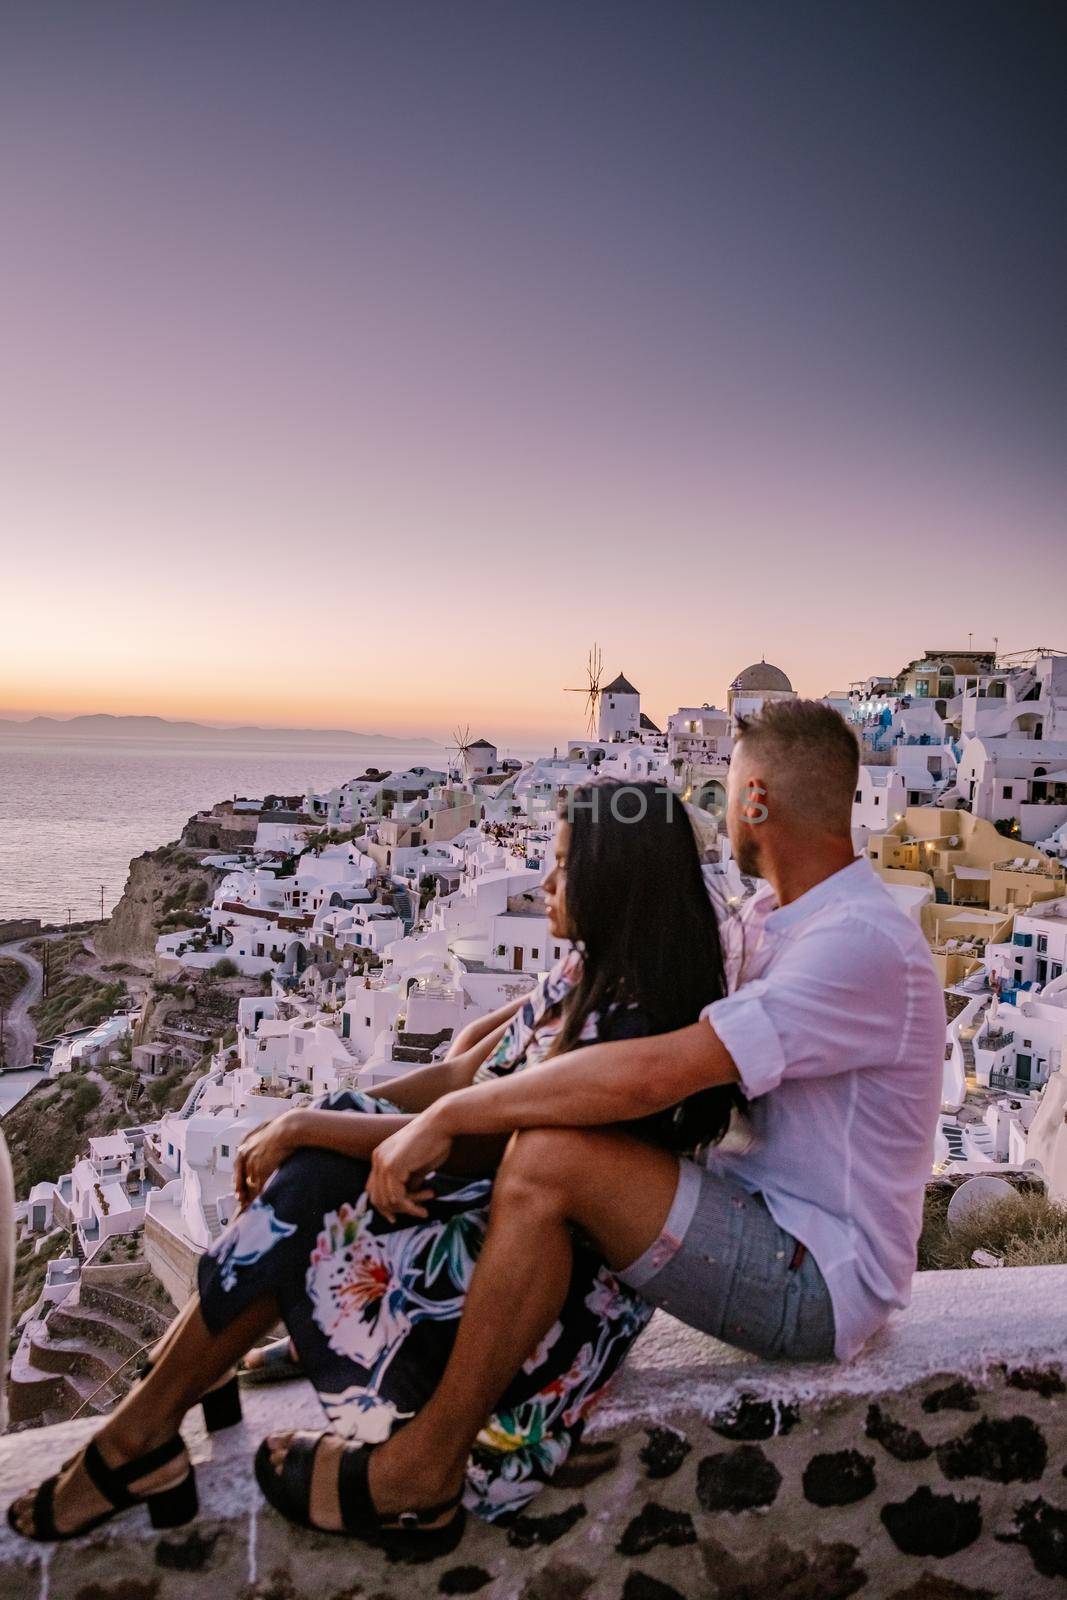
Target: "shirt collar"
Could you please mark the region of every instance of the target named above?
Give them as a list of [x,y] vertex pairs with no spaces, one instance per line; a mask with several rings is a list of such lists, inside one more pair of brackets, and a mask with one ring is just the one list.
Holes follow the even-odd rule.
[[857,857],[847,866],[838,870],[783,907],[775,906],[767,915],[765,925],[770,930],[781,931],[802,921],[826,904],[836,899],[856,895],[877,880],[868,857]]

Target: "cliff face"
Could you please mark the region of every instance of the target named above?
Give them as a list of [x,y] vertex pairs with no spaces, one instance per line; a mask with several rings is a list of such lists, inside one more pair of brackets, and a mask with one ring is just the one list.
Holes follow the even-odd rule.
[[93,933],[95,949],[102,960],[151,960],[159,932],[187,924],[210,900],[221,874],[216,869],[202,865],[199,852],[168,845],[133,859],[122,896],[108,922]]
[[70,1072],[54,1080],[46,1078],[34,1085],[3,1118],[3,1132],[10,1154],[17,1197],[24,1199],[37,1182],[57,1180],[62,1173],[69,1171],[92,1137],[103,1136],[137,1120],[126,1111],[123,1089],[117,1078],[113,1083],[98,1072],[94,1081],[81,1072]]

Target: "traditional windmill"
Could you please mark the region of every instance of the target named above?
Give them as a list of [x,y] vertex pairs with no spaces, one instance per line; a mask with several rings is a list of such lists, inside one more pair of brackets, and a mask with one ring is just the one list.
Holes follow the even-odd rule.
[[601,692],[600,683],[602,668],[602,658],[599,646],[595,642],[589,653],[587,664],[588,686],[583,688],[570,688],[564,691],[585,694],[588,711],[588,728],[591,737],[596,738],[598,730],[598,711]]
[[453,736],[455,753],[452,765],[452,776],[466,777],[470,767],[469,755],[472,745],[470,734],[470,726],[466,725],[462,730],[458,727],[454,730]]

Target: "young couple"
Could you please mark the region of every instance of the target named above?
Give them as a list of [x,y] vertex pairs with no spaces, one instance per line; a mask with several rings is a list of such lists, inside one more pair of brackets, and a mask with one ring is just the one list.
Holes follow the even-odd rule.
[[563,808],[545,894],[554,935],[575,947],[529,997],[463,1030],[445,1061],[389,1083],[387,1098],[344,1092],[266,1124],[242,1146],[235,1177],[245,1209],[201,1261],[199,1290],[154,1352],[151,1367],[84,1451],[8,1513],[16,1530],[44,1540],[72,1536],[143,1500],[158,1527],[195,1514],[196,1486],[178,1426],[197,1401],[215,1426],[240,1416],[234,1366],[281,1316],[331,1425],[324,1434],[274,1434],[260,1444],[254,1470],[268,1500],[291,1519],[403,1552],[447,1553],[461,1537],[466,1507],[491,1520],[521,1508],[574,1447],[589,1411],[656,1307],[757,1355],[802,1360],[848,1359],[908,1296],[940,1097],[944,1003],[921,931],[896,908],[866,860],[854,858],[850,823],[859,752],[839,715],[817,702],[781,702],[743,723],[730,768],[727,827],[740,870],[766,880],[740,916],[715,918],[687,814],[676,798],[651,785],[583,785]]

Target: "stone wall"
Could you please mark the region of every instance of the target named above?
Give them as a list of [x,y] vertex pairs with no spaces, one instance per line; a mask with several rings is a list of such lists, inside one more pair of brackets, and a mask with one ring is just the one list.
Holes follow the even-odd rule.
[[[0,1539],[0,1591],[11,1600],[179,1600],[211,1593],[242,1600],[418,1600],[473,1593],[490,1600],[841,1600],[1038,1600],[1067,1594],[1067,1268],[923,1274],[912,1305],[848,1367],[774,1366],[749,1360],[658,1315],[559,1482],[508,1528],[473,1525],[453,1557],[420,1566],[391,1565],[358,1544],[297,1531],[263,1505],[248,1470],[254,1444],[271,1428],[322,1425],[316,1400],[304,1383],[245,1391],[245,1425],[210,1439],[190,1420],[186,1434],[197,1460],[202,1512],[195,1527],[153,1535],[143,1511],[131,1513],[87,1540],[42,1553],[5,1533]],[[0,1441],[0,1503],[53,1468],[92,1430],[79,1422]]]
[[258,816],[233,816],[224,814],[206,818],[193,817],[186,823],[181,836],[181,844],[187,848],[230,852],[254,846],[259,820]]
[[22,919],[0,919],[0,944],[19,941],[37,937],[41,932],[42,925],[39,918],[26,918]]
[[177,1236],[148,1213],[145,1218],[143,1233],[145,1260],[176,1306],[182,1306],[193,1292],[196,1283],[197,1267],[201,1252]]

